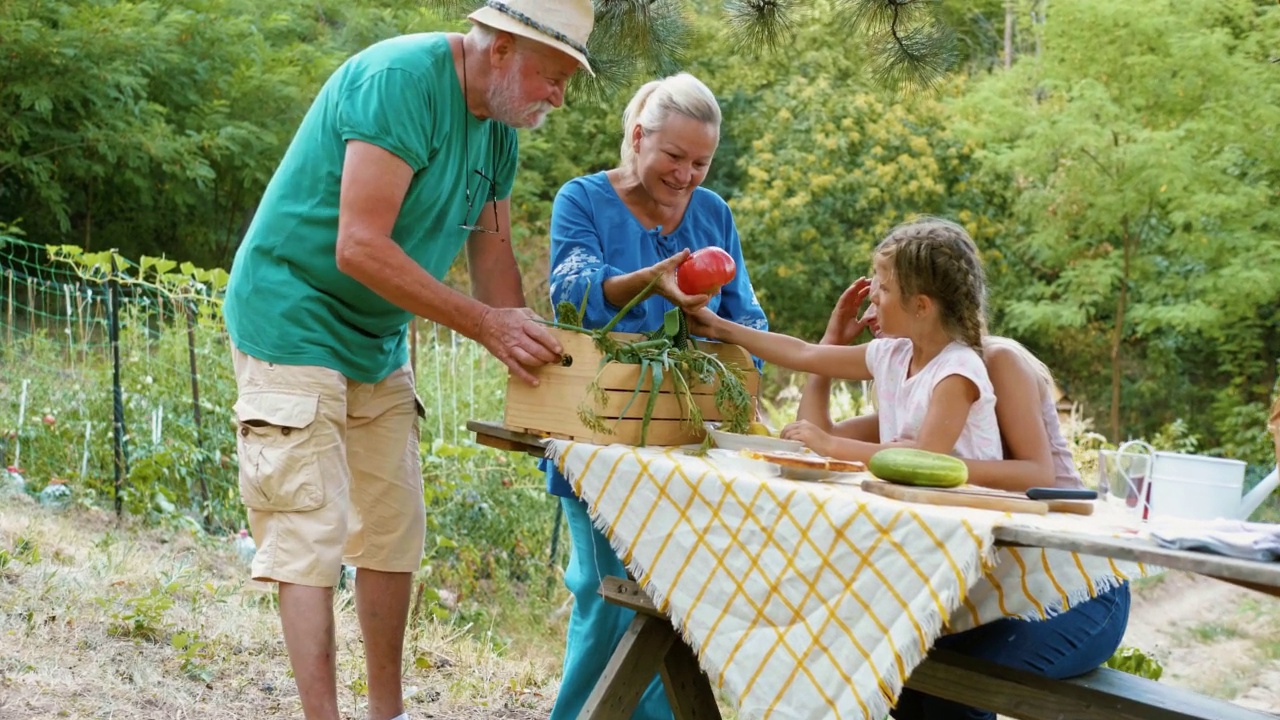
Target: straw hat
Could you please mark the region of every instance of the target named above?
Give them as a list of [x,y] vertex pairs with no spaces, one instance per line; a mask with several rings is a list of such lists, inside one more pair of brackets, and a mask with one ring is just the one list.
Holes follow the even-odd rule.
[[469,15],[469,19],[495,29],[528,38],[561,51],[575,59],[590,74],[595,75],[587,60],[587,42],[593,28],[594,12],[591,0],[487,0],[484,6]]

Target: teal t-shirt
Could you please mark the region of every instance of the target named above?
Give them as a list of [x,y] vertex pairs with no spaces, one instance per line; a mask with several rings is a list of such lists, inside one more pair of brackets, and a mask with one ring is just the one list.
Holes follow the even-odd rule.
[[[256,358],[284,365],[317,365],[334,369],[359,382],[378,382],[407,361],[407,325],[412,316],[339,270],[335,256],[342,167],[348,139],[379,145],[404,160],[415,172],[391,235],[410,257],[435,278],[443,278],[469,235],[459,224],[474,224],[490,195],[489,184],[475,174],[476,169],[494,179],[498,200],[509,197],[517,166],[517,138],[514,129],[492,120],[479,121],[467,110],[446,36],[438,32],[402,36],[377,43],[348,59],[325,83],[302,122],[269,184],[233,263],[223,311],[230,336],[240,350]],[[469,214],[466,196],[468,182],[474,199]]]

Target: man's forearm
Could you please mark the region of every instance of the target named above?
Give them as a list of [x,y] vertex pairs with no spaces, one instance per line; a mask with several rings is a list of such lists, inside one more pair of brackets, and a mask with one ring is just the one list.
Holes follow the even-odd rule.
[[523,307],[527,305],[522,286],[522,279],[517,266],[513,262],[500,269],[496,268],[481,269],[477,272],[473,271],[471,284],[473,297],[489,306],[506,308]]
[[[498,235],[473,232],[467,240],[467,259],[473,297],[492,307],[505,308],[519,308],[527,305],[522,286],[522,280],[509,235]],[[508,199],[498,203],[498,224],[506,228],[509,224]],[[485,215],[493,215],[492,211],[486,210]]]
[[481,324],[490,309],[488,305],[453,289],[433,277],[416,263],[390,237],[346,237],[339,237],[337,261],[340,270],[368,287],[385,300],[415,315],[446,326],[472,339],[479,338]]

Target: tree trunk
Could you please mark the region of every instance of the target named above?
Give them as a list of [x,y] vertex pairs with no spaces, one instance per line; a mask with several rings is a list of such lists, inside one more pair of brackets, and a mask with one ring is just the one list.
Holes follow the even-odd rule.
[[1127,218],[1123,222],[1122,238],[1123,248],[1122,275],[1117,299],[1111,347],[1111,394],[1110,427],[1112,440],[1120,443],[1121,435],[1120,413],[1121,409],[1121,351],[1127,302],[1127,287],[1129,279],[1133,246],[1133,240],[1129,231]]
[[1013,45],[1015,14],[1015,0],[1006,0],[1005,7],[1004,52],[1004,65],[1005,69],[1011,68],[1013,55]]
[[1041,56],[1042,44],[1043,25],[1045,20],[1045,4],[1048,0],[1035,0],[1032,4],[1031,14],[1033,27],[1034,40],[1035,44],[1034,49],[1034,54],[1037,59]]

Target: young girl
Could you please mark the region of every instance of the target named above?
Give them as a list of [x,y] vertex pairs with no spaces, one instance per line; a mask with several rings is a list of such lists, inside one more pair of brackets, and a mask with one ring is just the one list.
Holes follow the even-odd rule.
[[[960,307],[981,308],[981,273],[972,242],[952,224],[928,221],[896,229],[875,252],[876,279],[870,283],[860,278],[844,294],[833,311],[821,346],[812,346],[778,335],[773,357],[761,347],[763,359],[786,365],[822,346],[842,354],[795,367],[811,371],[796,423],[788,427],[790,436],[814,438],[806,444],[825,454],[843,458],[846,447],[860,451],[881,446],[871,440],[904,436],[884,422],[888,412],[900,415],[904,394],[900,389],[884,393],[883,380],[895,381],[894,367],[883,369],[873,359],[885,352],[874,349],[888,336],[907,337],[912,344],[907,386],[924,378],[913,356],[925,345],[914,338],[927,337],[924,311],[915,328],[902,329],[919,302],[911,299],[913,292],[934,298],[945,326],[950,326],[967,353],[982,343],[983,361],[1000,388],[1002,413],[989,415],[978,400],[970,405],[966,431],[977,425],[996,434],[984,453],[967,454],[958,441],[954,450],[970,467],[970,482],[1016,490],[1037,485],[1082,486],[1059,429],[1049,390],[1052,380],[1044,364],[1012,340],[981,335],[981,312],[960,312]],[[1044,621],[1006,618],[938,639],[934,646],[1054,679],[1072,677],[1096,668],[1112,655],[1125,634],[1131,597],[1128,582]],[[849,370],[857,364],[857,371],[875,374],[879,399],[879,428],[868,424],[876,415],[859,416],[833,425],[829,414],[830,376],[866,378]],[[995,714],[904,688],[892,713],[894,720],[995,720]],[[938,401],[946,392],[943,382],[934,388],[917,446],[938,450],[927,424],[942,410]],[[848,346],[867,326],[877,338],[867,345]],[[735,343],[759,338],[731,330],[720,338]],[[1011,460],[1002,460],[998,428],[1003,424]],[[904,253],[916,253],[913,273],[901,264]],[[869,291],[872,305],[859,319],[857,312]],[[864,348],[861,364],[834,358],[853,358],[856,349]],[[899,283],[885,288],[885,276],[896,273]],[[978,288],[963,292],[971,284],[956,279],[974,277]],[[905,307],[891,302],[893,295],[905,296]],[[963,262],[942,259],[954,252],[963,257]],[[940,299],[950,297],[967,298],[949,305]],[[990,393],[985,369],[978,375]],[[941,366],[941,352],[931,362]],[[888,399],[896,392],[896,408]],[[953,249],[958,241],[964,251]]]
[[942,219],[926,219],[895,227],[874,251],[875,286],[871,294],[882,336],[865,345],[849,347],[808,343],[788,336],[746,328],[702,311],[690,315],[690,333],[742,346],[763,361],[822,376],[875,381],[879,407],[880,444],[833,436],[807,423],[790,424],[782,436],[801,441],[822,455],[866,461],[878,450],[890,446],[914,447],[976,460],[997,460],[1003,458],[992,387],[980,353],[984,323],[985,279],[974,244],[962,227]]
[[[1034,487],[1084,488],[1070,449],[1061,431],[1053,392],[1054,382],[1048,367],[1018,342],[1009,338],[988,335],[983,338],[982,354],[996,397],[996,415],[1004,450],[1004,460],[966,460],[971,484],[1018,492]],[[831,378],[813,374],[806,381],[797,412],[796,423],[815,425],[813,432],[879,443],[879,416],[876,412],[833,422],[830,412]],[[871,280],[859,277],[843,294],[833,309],[821,345],[851,345],[867,328],[875,338],[881,336],[873,304],[859,316],[862,304],[870,295]]]

